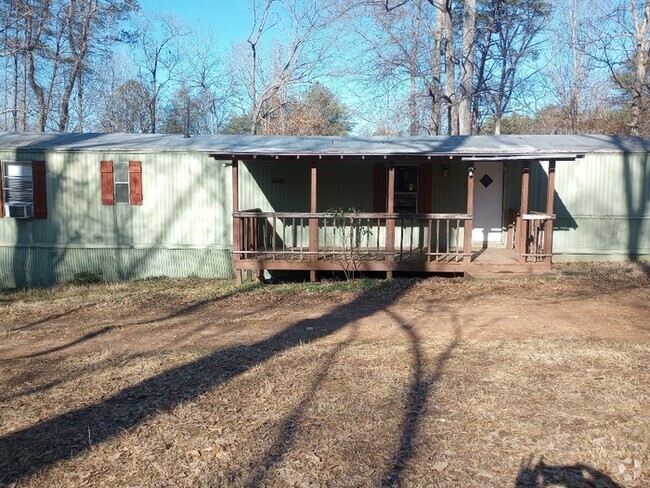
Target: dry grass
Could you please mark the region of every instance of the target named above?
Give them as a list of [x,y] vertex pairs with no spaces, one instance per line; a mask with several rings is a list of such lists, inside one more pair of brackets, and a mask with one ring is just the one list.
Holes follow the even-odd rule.
[[559,276],[498,281],[397,280],[393,283],[362,281],[350,284],[250,286],[237,290],[232,283],[197,280],[160,280],[4,293],[0,307],[0,484],[24,486],[460,486],[615,486],[638,487],[650,485],[650,323],[650,276],[640,264],[561,266]]

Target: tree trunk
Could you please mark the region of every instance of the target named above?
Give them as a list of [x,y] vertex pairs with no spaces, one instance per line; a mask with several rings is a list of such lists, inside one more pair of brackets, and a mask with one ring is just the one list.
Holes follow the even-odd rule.
[[16,133],[18,131],[19,123],[18,113],[19,93],[19,58],[18,54],[14,54],[13,62],[14,66],[14,81],[13,86],[14,90],[13,97],[13,129]]
[[421,2],[417,3],[417,14],[415,21],[414,32],[412,33],[413,39],[410,47],[409,60],[410,91],[409,98],[409,106],[410,124],[409,131],[410,135],[417,135],[418,131],[417,90],[417,79],[419,75],[418,65],[419,45],[420,33],[422,17],[422,9]]
[[412,136],[417,135],[417,104],[416,100],[417,94],[416,76],[412,67],[411,69],[410,78],[409,110],[410,120],[409,130],[409,134]]
[[502,116],[495,113],[494,118],[494,132],[493,130],[494,135],[501,135],[501,122]]
[[84,129],[84,93],[83,72],[83,68],[78,78],[77,95],[78,117],[76,132],[82,133]]
[[441,5],[442,39],[442,47],[444,55],[445,69],[445,97],[447,104],[448,135],[458,135],[458,108],[456,104],[455,87],[455,72],[452,17],[451,4],[451,0],[444,0]]
[[630,2],[635,25],[636,48],[634,54],[634,79],[632,89],[632,99],[631,110],[630,131],[632,135],[639,135],[640,131],[640,124],[644,107],[645,100],[644,94],[646,85],[647,69],[649,59],[650,37],[648,34],[650,18],[650,0],[645,1],[643,10],[640,19],[636,7],[635,0]]
[[[45,131],[48,113],[46,105],[44,89],[36,82],[36,67],[33,52],[29,52],[27,57],[28,61],[28,73],[30,86],[36,98],[38,108],[37,131],[41,132]],[[26,106],[25,108],[25,114],[26,112]]]
[[431,81],[428,88],[428,94],[431,99],[431,113],[429,125],[429,133],[432,135],[440,135],[442,94],[441,79],[441,25],[440,19],[438,18],[433,34],[434,37],[431,61]]
[[251,113],[252,117],[251,126],[251,134],[257,134],[259,107],[257,105],[256,77],[257,67],[257,60],[256,43],[251,43],[252,55],[251,87],[252,108]]
[[463,23],[463,34],[461,86],[459,105],[459,134],[463,135],[467,135],[471,133],[471,102],[473,90],[474,52],[475,30],[476,0],[464,0]]

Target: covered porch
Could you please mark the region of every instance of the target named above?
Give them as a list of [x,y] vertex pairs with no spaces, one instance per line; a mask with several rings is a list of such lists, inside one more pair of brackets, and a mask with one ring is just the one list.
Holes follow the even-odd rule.
[[[368,138],[363,145],[356,138],[353,145],[345,138],[246,137],[238,148],[210,153],[214,159],[227,160],[232,172],[233,260],[238,282],[268,271],[306,271],[315,282],[321,272],[384,272],[389,279],[395,272],[470,273],[477,271],[543,273],[551,270],[552,260],[556,162],[574,159],[583,155],[558,153],[520,146],[490,145],[490,138]],[[308,190],[308,201],[303,210],[276,208],[250,208],[242,205],[240,171],[242,167],[285,163],[298,169],[301,175],[298,186]],[[343,195],[337,198],[336,182],[356,177],[360,193],[372,186],[372,208],[351,206]],[[517,208],[506,207],[503,176],[507,171],[512,182],[516,171],[519,197]],[[531,185],[545,186],[543,208],[529,209]],[[500,206],[492,224],[486,219],[487,187]],[[531,179],[531,164],[546,164],[545,178]],[[364,176],[349,174],[345,169],[354,165],[369,167]],[[446,196],[434,208],[435,194]],[[454,208],[445,207],[445,200],[455,200]],[[481,142],[483,147],[469,147],[467,142]],[[448,139],[456,139],[452,147],[444,147]],[[283,191],[299,191],[295,184]],[[259,191],[264,192],[264,184],[259,184]],[[452,172],[456,183],[448,179]],[[320,180],[324,174],[326,186]],[[321,200],[329,204],[324,209]]]

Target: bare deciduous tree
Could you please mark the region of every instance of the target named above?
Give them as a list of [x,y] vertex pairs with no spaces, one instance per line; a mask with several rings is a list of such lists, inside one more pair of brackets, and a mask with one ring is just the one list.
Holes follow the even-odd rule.
[[[12,109],[15,129],[20,125],[23,130],[27,130],[30,105],[35,105],[37,114],[34,127],[41,132],[50,127],[62,131],[68,130],[70,123],[72,93],[77,92],[77,127],[83,128],[83,76],[89,64],[92,53],[113,42],[117,38],[109,31],[138,6],[131,0],[52,0],[37,2],[28,0],[4,1],[2,25],[4,35],[2,52],[4,56],[11,56],[13,63],[13,81],[11,85],[13,93]],[[22,119],[19,125],[19,104],[22,115]]]
[[[553,22],[553,27],[549,32],[550,41],[549,62],[545,70],[547,85],[554,99],[554,103],[558,115],[555,119],[557,123],[553,131],[575,134],[594,129],[593,122],[601,118],[598,114],[603,113],[611,104],[611,90],[608,86],[609,78],[597,69],[595,47],[589,36],[590,19],[593,14],[593,2],[585,0],[565,0],[557,4]],[[545,113],[545,119],[549,118],[550,111]]]
[[[408,134],[415,135],[422,132],[422,108],[419,102],[423,97],[424,86],[430,83],[427,58],[430,47],[427,43],[432,39],[428,34],[429,23],[433,20],[427,14],[426,0],[415,0],[396,4],[388,2],[362,4],[365,8],[368,20],[359,22],[357,33],[371,49],[372,54],[371,67],[364,76],[366,85],[373,87],[377,98],[386,96],[378,88],[377,80],[382,79],[386,87],[395,87],[407,82],[406,96],[408,115]],[[366,29],[369,22],[375,27],[371,30]]]
[[189,33],[189,29],[181,24],[173,15],[159,15],[152,17],[141,17],[137,23],[137,47],[139,51],[139,55],[136,61],[139,71],[139,77],[148,87],[149,98],[148,102],[151,124],[151,132],[156,134],[158,119],[158,105],[166,87],[176,81],[178,67],[181,61],[178,40]]
[[629,126],[631,134],[641,134],[642,124],[650,110],[650,84],[648,78],[650,59],[650,0],[618,0],[615,5],[600,5],[600,15],[596,16],[597,20],[592,26],[593,37],[600,47],[598,56],[610,72],[613,81],[628,99],[630,114]]
[[[551,13],[551,4],[544,0],[485,0],[477,13],[482,23],[479,30],[481,37],[477,43],[479,63],[476,67],[478,75],[475,85],[476,95],[475,115],[480,110],[488,110],[493,121],[494,133],[500,134],[500,121],[510,109],[510,105],[529,81],[537,75],[538,71],[537,67],[525,63],[538,57],[544,40],[542,34]],[[479,117],[475,116],[475,124]]]
[[[239,55],[231,56],[231,74],[235,80],[234,84],[246,85],[247,91],[239,94],[240,106],[248,105],[246,112],[250,113],[252,134],[263,131],[263,125],[279,111],[285,109],[290,91],[315,79],[319,69],[323,69],[333,46],[332,39],[327,36],[336,23],[337,6],[325,0],[252,0],[254,24],[247,42],[248,52],[239,47]],[[247,98],[248,104],[244,103]]]
[[150,133],[152,129],[151,115],[148,102],[152,98],[147,87],[138,80],[130,79],[118,85],[106,99],[104,112],[101,119],[101,127],[103,131],[108,132],[143,133]]

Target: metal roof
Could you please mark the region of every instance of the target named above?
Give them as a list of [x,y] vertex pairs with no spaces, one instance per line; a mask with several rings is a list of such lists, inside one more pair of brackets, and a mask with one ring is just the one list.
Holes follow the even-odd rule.
[[216,135],[185,138],[181,135],[152,134],[48,133],[0,133],[0,149],[21,150],[123,152],[205,152],[218,159],[263,157],[304,156],[338,157],[447,156],[468,159],[495,158],[519,159],[546,158],[571,159],[589,153],[615,152],[620,153],[650,152],[650,140],[637,137],[594,135],[517,135],[483,136],[344,137],[258,136],[246,135],[236,136]]

